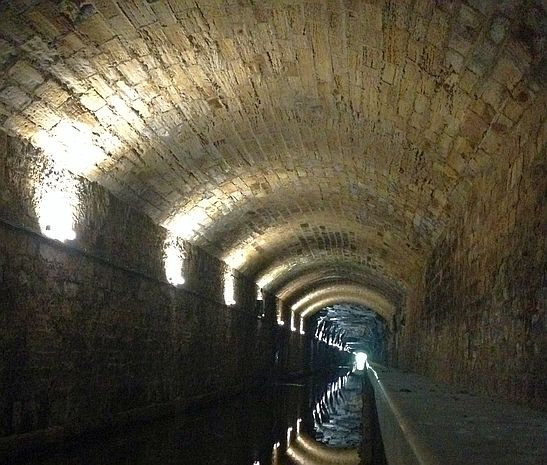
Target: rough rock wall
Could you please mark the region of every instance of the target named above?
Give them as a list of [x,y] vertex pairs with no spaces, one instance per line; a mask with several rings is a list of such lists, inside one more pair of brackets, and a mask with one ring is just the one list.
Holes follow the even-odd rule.
[[156,405],[176,406],[201,396],[228,393],[241,388],[246,381],[267,375],[272,363],[275,320],[275,302],[273,296],[265,295],[265,317],[260,317],[263,304],[255,300],[256,285],[239,274],[235,276],[235,306],[224,305],[223,290],[224,264],[189,244],[178,244],[184,251],[185,284],[178,289],[166,282],[163,266],[163,243],[165,231],[97,186],[81,179],[77,180],[79,201],[75,213],[77,238],[66,245],[31,232],[39,230],[35,210],[40,183],[57,176],[40,153],[21,143],[0,134],[0,331],[0,437],[58,427],[85,429],[93,425],[107,423],[136,408],[153,414]]
[[483,173],[458,220],[452,224],[428,261],[421,285],[408,299],[408,311],[398,355],[400,365],[444,380],[464,384],[475,390],[500,396],[538,408],[547,409],[547,336],[545,320],[546,312],[546,228],[547,224],[546,183],[546,145],[547,133],[543,98],[527,112],[499,149],[500,157],[509,160],[505,169]]

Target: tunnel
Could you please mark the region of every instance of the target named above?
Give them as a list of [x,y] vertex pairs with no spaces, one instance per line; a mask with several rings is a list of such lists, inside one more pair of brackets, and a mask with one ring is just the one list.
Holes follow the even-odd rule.
[[[0,0],[0,463],[38,465],[135,463],[257,465],[319,464],[450,465],[536,465],[547,462],[546,201],[547,3],[533,0]],[[358,352],[367,355],[363,370],[354,365]]]

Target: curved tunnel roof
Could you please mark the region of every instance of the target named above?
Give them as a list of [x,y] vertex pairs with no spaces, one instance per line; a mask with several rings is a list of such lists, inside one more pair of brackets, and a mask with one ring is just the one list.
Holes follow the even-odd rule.
[[540,2],[436,2],[432,1],[312,2],[293,0],[265,2],[154,2],[104,1],[78,6],[77,2],[6,2],[0,5],[0,74],[0,121],[3,129],[33,142],[72,170],[97,181],[174,232],[222,258],[291,303],[323,289],[339,288],[331,294],[345,301],[358,294],[381,313],[391,314],[420,274],[434,243],[464,200],[477,174],[503,162],[496,151],[534,93],[543,88],[537,73],[544,65],[543,44],[534,39],[544,32],[545,14]]
[[337,284],[333,285],[327,285],[309,293],[292,305],[291,309],[296,312],[300,313],[303,318],[313,314],[327,306],[338,303],[344,303],[361,305],[365,307],[373,309],[389,323],[396,312],[394,306],[381,295],[376,292],[366,289],[359,285]]

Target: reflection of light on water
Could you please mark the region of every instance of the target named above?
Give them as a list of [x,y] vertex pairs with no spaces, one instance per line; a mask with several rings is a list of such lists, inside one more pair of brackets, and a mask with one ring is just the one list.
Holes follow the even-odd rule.
[[[286,440],[286,454],[294,463],[303,465],[311,463],[335,463],[353,465],[357,465],[359,462],[357,451],[352,449],[332,449],[310,438],[302,430],[303,418],[298,418],[296,422],[296,434],[293,438],[293,426],[287,427]],[[338,392],[344,388],[351,372],[347,372],[344,376],[340,376],[333,381],[327,384],[320,398],[316,403],[312,411],[314,430],[319,432],[322,428],[322,424],[329,420],[329,416],[333,409],[336,411],[340,403],[345,398]],[[272,458],[271,465],[279,465],[279,460],[278,450],[280,446],[279,441],[273,445]]]
[[278,465],[279,463],[279,450],[280,444],[281,443],[277,442],[273,445],[272,456],[272,458],[271,465]]
[[321,425],[327,421],[330,412],[329,405],[331,405],[333,409],[334,407],[333,403],[337,403],[341,401],[340,392],[344,387],[348,379],[349,372],[345,375],[340,377],[327,385],[320,399],[316,402],[314,410],[311,412],[314,420],[314,428],[317,432],[321,429]]
[[322,464],[332,463],[342,465],[358,465],[360,462],[357,449],[341,449],[329,447],[314,440],[305,434],[303,434],[296,439],[295,444],[287,449],[287,456],[291,459],[291,463],[299,465],[308,465],[313,463]]

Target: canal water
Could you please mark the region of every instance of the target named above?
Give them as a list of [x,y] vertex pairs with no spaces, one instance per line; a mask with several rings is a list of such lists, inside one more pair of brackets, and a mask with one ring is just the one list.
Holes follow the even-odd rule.
[[331,464],[357,465],[359,461],[357,452],[361,441],[362,377],[348,368],[340,368],[333,372],[285,383],[279,383],[261,387],[259,391],[234,398],[214,407],[204,409],[197,413],[151,422],[101,438],[87,439],[58,452],[52,451],[22,462],[29,465],[256,465]]

